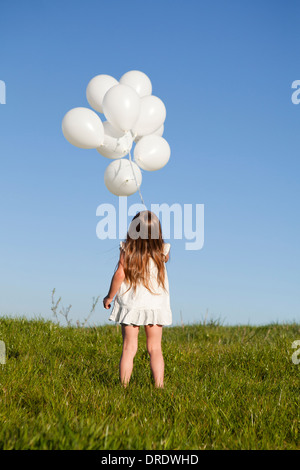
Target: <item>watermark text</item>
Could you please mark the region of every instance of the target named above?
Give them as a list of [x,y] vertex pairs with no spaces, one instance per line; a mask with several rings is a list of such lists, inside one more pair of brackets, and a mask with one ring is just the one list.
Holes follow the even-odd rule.
[[0,364],[5,364],[6,362],[6,349],[4,341],[0,340]]
[[299,346],[299,350],[298,348],[292,355],[292,360],[293,364],[297,364],[296,365],[300,364],[300,340],[297,340],[292,343],[292,348],[295,349]]
[[[185,250],[201,250],[204,244],[204,204],[183,204],[175,203],[171,205],[165,203],[160,204],[152,204],[149,210],[157,216],[161,222],[162,231],[164,239],[170,239],[185,240]],[[109,203],[100,204],[97,208],[96,212],[96,216],[101,218],[96,227],[96,234],[99,239],[122,239],[126,238],[128,227],[128,223],[138,212],[147,210],[143,204],[133,204],[127,207],[127,197],[119,197],[118,215],[114,205]],[[147,238],[147,234],[142,234],[141,238]],[[153,234],[151,233],[151,238],[158,238]],[[130,233],[131,239],[136,237]],[[134,228],[134,220],[131,227]]]
[[6,104],[6,85],[4,81],[2,80],[0,80],[0,104]]
[[300,102],[300,80],[294,80],[291,86],[292,89],[296,89],[292,94],[291,99],[293,104],[298,105]]

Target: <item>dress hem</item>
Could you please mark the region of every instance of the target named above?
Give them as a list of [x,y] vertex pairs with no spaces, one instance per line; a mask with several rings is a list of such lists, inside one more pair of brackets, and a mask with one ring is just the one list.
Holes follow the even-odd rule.
[[109,320],[120,324],[142,326],[147,325],[157,325],[166,326],[172,324],[172,315],[171,311],[166,312],[159,309],[138,309],[134,308],[130,309],[120,305],[118,306],[115,304],[112,312],[109,318]]

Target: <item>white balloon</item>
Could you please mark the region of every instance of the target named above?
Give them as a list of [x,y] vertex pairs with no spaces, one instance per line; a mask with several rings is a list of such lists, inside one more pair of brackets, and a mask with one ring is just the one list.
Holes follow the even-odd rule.
[[163,135],[164,131],[164,124],[163,124],[152,134],[157,135],[161,137]]
[[117,85],[118,81],[113,77],[109,75],[104,74],[100,74],[91,79],[86,89],[86,94],[87,100],[91,107],[97,111],[103,114],[103,107],[102,105],[104,96],[109,89],[113,86]]
[[[164,124],[162,124],[156,131],[149,135],[154,135],[163,136],[164,130]],[[134,138],[134,142],[136,143],[142,138],[144,137],[142,136],[137,136]]]
[[159,137],[163,136],[164,130],[164,124],[163,124],[152,134],[156,135],[161,136]]
[[70,110],[66,113],[62,121],[62,130],[65,138],[73,145],[80,148],[89,149],[96,148],[103,144],[104,136],[104,129],[102,121],[95,112],[87,108],[82,107],[78,107]]
[[133,134],[136,136],[140,136],[149,135],[155,132],[164,122],[166,118],[166,109],[164,104],[161,99],[155,96],[152,95],[141,98],[141,107],[139,117],[132,129]]
[[158,170],[162,168],[168,163],[170,156],[171,152],[170,147],[167,141],[162,137],[158,135],[150,135],[142,137],[136,145],[134,151],[134,159],[138,166],[144,170],[150,171],[154,171]]
[[124,136],[124,132],[116,128],[108,121],[104,121],[103,123],[104,129],[106,134],[110,135],[112,137],[116,138],[120,138]]
[[109,89],[105,95],[103,101],[103,110],[107,120],[112,124],[112,126],[124,132],[129,131],[134,125],[139,117],[140,107],[140,99],[137,93],[132,88],[127,85],[118,84]]
[[126,73],[120,78],[119,82],[126,85],[131,86],[137,93],[140,97],[151,95],[152,91],[152,84],[148,76],[144,73],[140,71],[134,70],[133,70]]
[[102,145],[96,149],[103,156],[111,159],[122,158],[128,154],[132,147],[133,141],[132,135],[130,132],[124,133],[115,129],[108,121],[103,122],[104,132],[104,140]]
[[142,175],[140,170],[138,166],[133,162],[131,162],[127,159],[118,159],[109,164],[105,171],[104,176],[104,181],[107,188],[110,192],[117,196],[129,196],[135,193],[138,189],[141,184],[142,180]]

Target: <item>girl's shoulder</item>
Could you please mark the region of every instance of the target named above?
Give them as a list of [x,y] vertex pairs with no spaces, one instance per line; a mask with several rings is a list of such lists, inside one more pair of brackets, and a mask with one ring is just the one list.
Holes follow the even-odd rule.
[[170,245],[171,247],[170,243],[164,243],[163,250],[164,248],[164,254],[166,255],[168,254],[170,250]]

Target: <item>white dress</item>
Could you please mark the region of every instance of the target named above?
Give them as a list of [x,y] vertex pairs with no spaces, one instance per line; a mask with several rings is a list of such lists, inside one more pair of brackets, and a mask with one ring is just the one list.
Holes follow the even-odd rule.
[[[112,311],[108,320],[127,325],[149,325],[147,324],[170,325],[172,322],[172,314],[170,305],[169,286],[166,265],[165,268],[165,290],[157,283],[157,268],[152,258],[150,258],[150,280],[149,284],[151,291],[156,294],[152,294],[143,284],[139,284],[134,292],[132,288],[127,291],[128,287],[127,281],[123,281],[116,295]],[[164,254],[167,255],[170,249],[170,243],[164,243]],[[119,246],[123,248],[124,244],[122,241]]]

